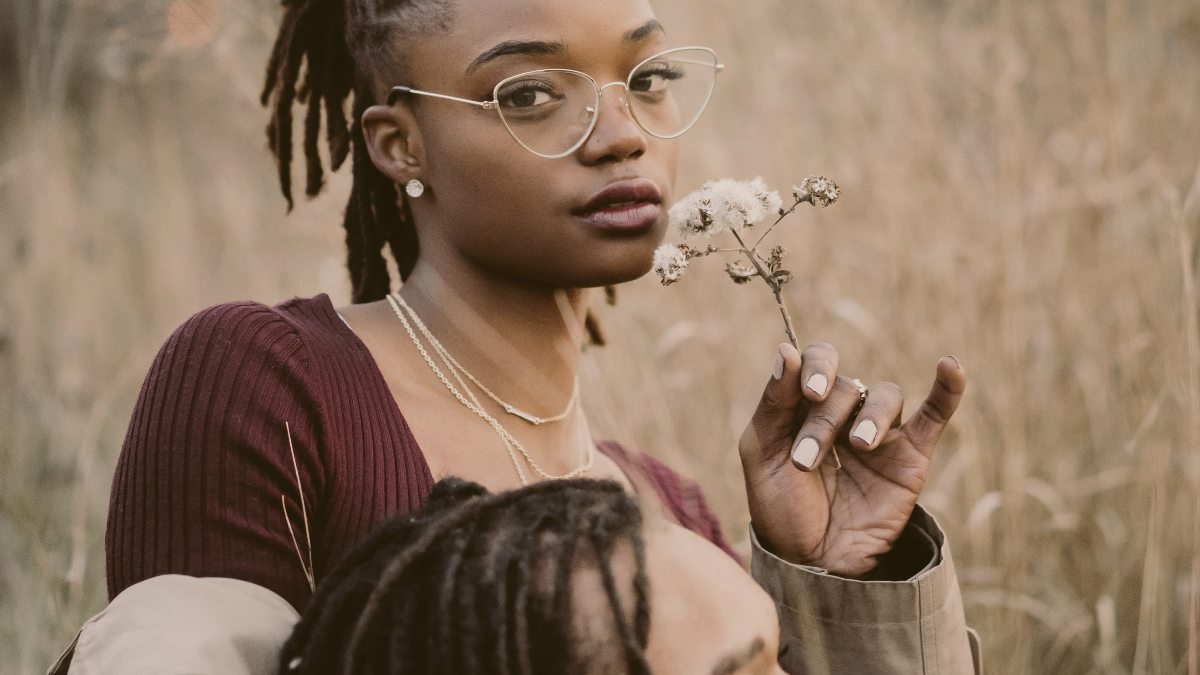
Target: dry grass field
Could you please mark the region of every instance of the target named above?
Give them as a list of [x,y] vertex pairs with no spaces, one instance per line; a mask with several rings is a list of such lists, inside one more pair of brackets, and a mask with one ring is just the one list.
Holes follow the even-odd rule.
[[[660,0],[656,5],[674,41],[713,45],[728,66],[708,117],[685,139],[678,195],[711,177],[759,175],[782,190],[811,172],[834,176],[844,187],[843,201],[824,211],[805,208],[781,233],[796,280],[788,288],[801,339],[837,344],[848,372],[901,383],[914,403],[924,394],[939,356],[955,353],[971,375],[970,391],[940,450],[924,502],[950,531],[970,623],[982,632],[989,673],[1196,673],[1200,577],[1200,277],[1200,4],[1193,0],[913,0],[897,3]],[[0,673],[38,673],[105,599],[103,535],[112,470],[145,369],[169,331],[202,306],[237,298],[270,302],[328,291],[338,304],[349,301],[340,222],[349,176],[334,176],[326,194],[285,216],[263,134],[266,116],[256,99],[278,15],[275,4],[214,0],[9,0],[0,4],[0,582]],[[697,264],[682,283],[663,289],[650,277],[621,288],[618,305],[600,309],[612,344],[587,353],[584,400],[599,431],[655,453],[700,480],[734,538],[744,540],[746,520],[735,443],[759,395],[782,332],[768,292],[730,284],[716,265]]]

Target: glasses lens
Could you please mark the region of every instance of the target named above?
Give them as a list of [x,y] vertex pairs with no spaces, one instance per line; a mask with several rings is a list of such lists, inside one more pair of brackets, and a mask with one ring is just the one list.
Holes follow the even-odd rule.
[[646,131],[656,136],[670,138],[683,133],[696,122],[704,110],[714,88],[718,66],[715,54],[705,49],[682,49],[668,52],[653,58],[639,66],[630,76],[628,83],[630,104],[638,121]]
[[501,118],[516,139],[535,153],[551,156],[567,152],[588,132],[598,105],[596,89],[590,80],[576,73],[559,70],[544,70],[524,74],[513,79],[504,81],[496,88],[496,99]]

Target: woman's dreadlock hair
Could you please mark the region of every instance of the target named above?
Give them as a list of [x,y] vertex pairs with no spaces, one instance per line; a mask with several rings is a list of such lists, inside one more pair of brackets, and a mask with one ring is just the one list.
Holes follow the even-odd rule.
[[[640,510],[616,482],[585,479],[540,482],[522,489],[494,494],[475,484],[449,477],[436,485],[427,504],[416,513],[388,521],[354,547],[322,581],[280,655],[280,674],[406,675],[413,673],[513,674],[554,673],[650,673],[644,656],[650,621]],[[586,565],[598,570],[612,617],[590,622],[584,630],[573,610],[572,573]],[[628,541],[633,552],[632,608],[623,607],[612,562],[617,545]]]
[[[354,303],[381,300],[390,290],[390,279],[382,252],[384,244],[390,247],[403,279],[411,272],[417,257],[417,241],[409,208],[399,209],[395,185],[370,163],[359,121],[364,110],[374,103],[370,73],[355,66],[355,61],[388,51],[380,39],[387,33],[388,23],[401,19],[407,0],[283,0],[284,16],[268,63],[261,102],[273,111],[267,129],[269,149],[276,155],[281,190],[291,210],[293,203],[291,179],[293,108],[296,102],[306,105],[303,145],[306,167],[305,195],[316,196],[323,186],[324,173],[319,150],[320,127],[324,115],[330,169],[336,171],[350,154],[353,174],[353,184],[343,223],[345,230]],[[344,105],[352,93],[352,118],[348,123]],[[397,15],[391,22],[379,18],[394,9]],[[350,44],[355,44],[358,53],[351,53]]]
[[[353,303],[381,301],[392,289],[383,249],[386,244],[396,262],[402,281],[413,271],[418,255],[418,240],[407,198],[401,204],[395,184],[371,163],[360,124],[362,113],[375,102],[370,64],[395,62],[397,34],[448,29],[451,17],[449,0],[283,0],[284,16],[269,60],[260,102],[272,110],[267,130],[269,148],[276,158],[281,189],[290,211],[294,204],[291,181],[293,108],[297,102],[305,106],[303,146],[306,166],[305,195],[315,197],[324,185],[324,171],[319,149],[321,123],[324,116],[330,171],[337,171],[349,155],[352,167],[352,187],[343,222],[348,250],[347,266],[351,277]],[[601,346],[606,342],[594,314],[589,310],[585,324],[592,343]],[[611,286],[605,288],[609,305],[616,299]],[[344,107],[350,97],[352,114],[348,122]]]

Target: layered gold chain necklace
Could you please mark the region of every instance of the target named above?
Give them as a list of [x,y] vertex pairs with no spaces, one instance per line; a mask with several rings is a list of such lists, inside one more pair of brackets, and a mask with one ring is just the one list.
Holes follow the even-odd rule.
[[[539,417],[526,412],[502,400],[458,363],[440,343],[412,308],[396,292],[387,296],[388,301],[424,360],[438,378],[458,401],[489,424],[498,435],[506,448],[522,485],[528,485],[529,481],[518,457],[518,452],[533,471],[543,479],[566,479],[579,477],[593,466],[595,448],[585,425],[582,433],[585,443],[584,460],[582,464],[563,474],[555,475],[546,471],[537,463],[520,442],[491,415],[485,410],[479,400],[463,380],[464,376],[509,413],[533,425],[539,425],[564,419],[577,404],[579,388],[578,377],[574,382],[572,395],[565,408],[560,414],[549,417]],[[433,360],[413,329],[413,323],[433,349],[462,390],[456,387]]]

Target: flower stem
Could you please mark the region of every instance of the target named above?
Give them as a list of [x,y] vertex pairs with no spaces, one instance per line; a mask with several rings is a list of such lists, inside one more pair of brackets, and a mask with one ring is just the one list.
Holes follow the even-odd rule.
[[772,290],[785,324],[785,330],[792,345],[799,351],[801,350],[798,339],[795,333],[791,318],[781,295],[782,285],[776,284]]
[[811,196],[803,199],[798,199],[787,209],[781,212],[779,216],[763,233],[755,242],[753,246],[755,249],[782,219],[793,212],[800,204],[807,202],[811,202]]
[[800,346],[794,330],[790,315],[782,298],[782,285],[775,280],[771,272],[763,265],[757,252],[753,247],[748,247],[736,229],[729,229],[742,247],[742,251],[752,263],[759,275],[771,289],[783,318],[787,335],[792,345],[799,351]]

